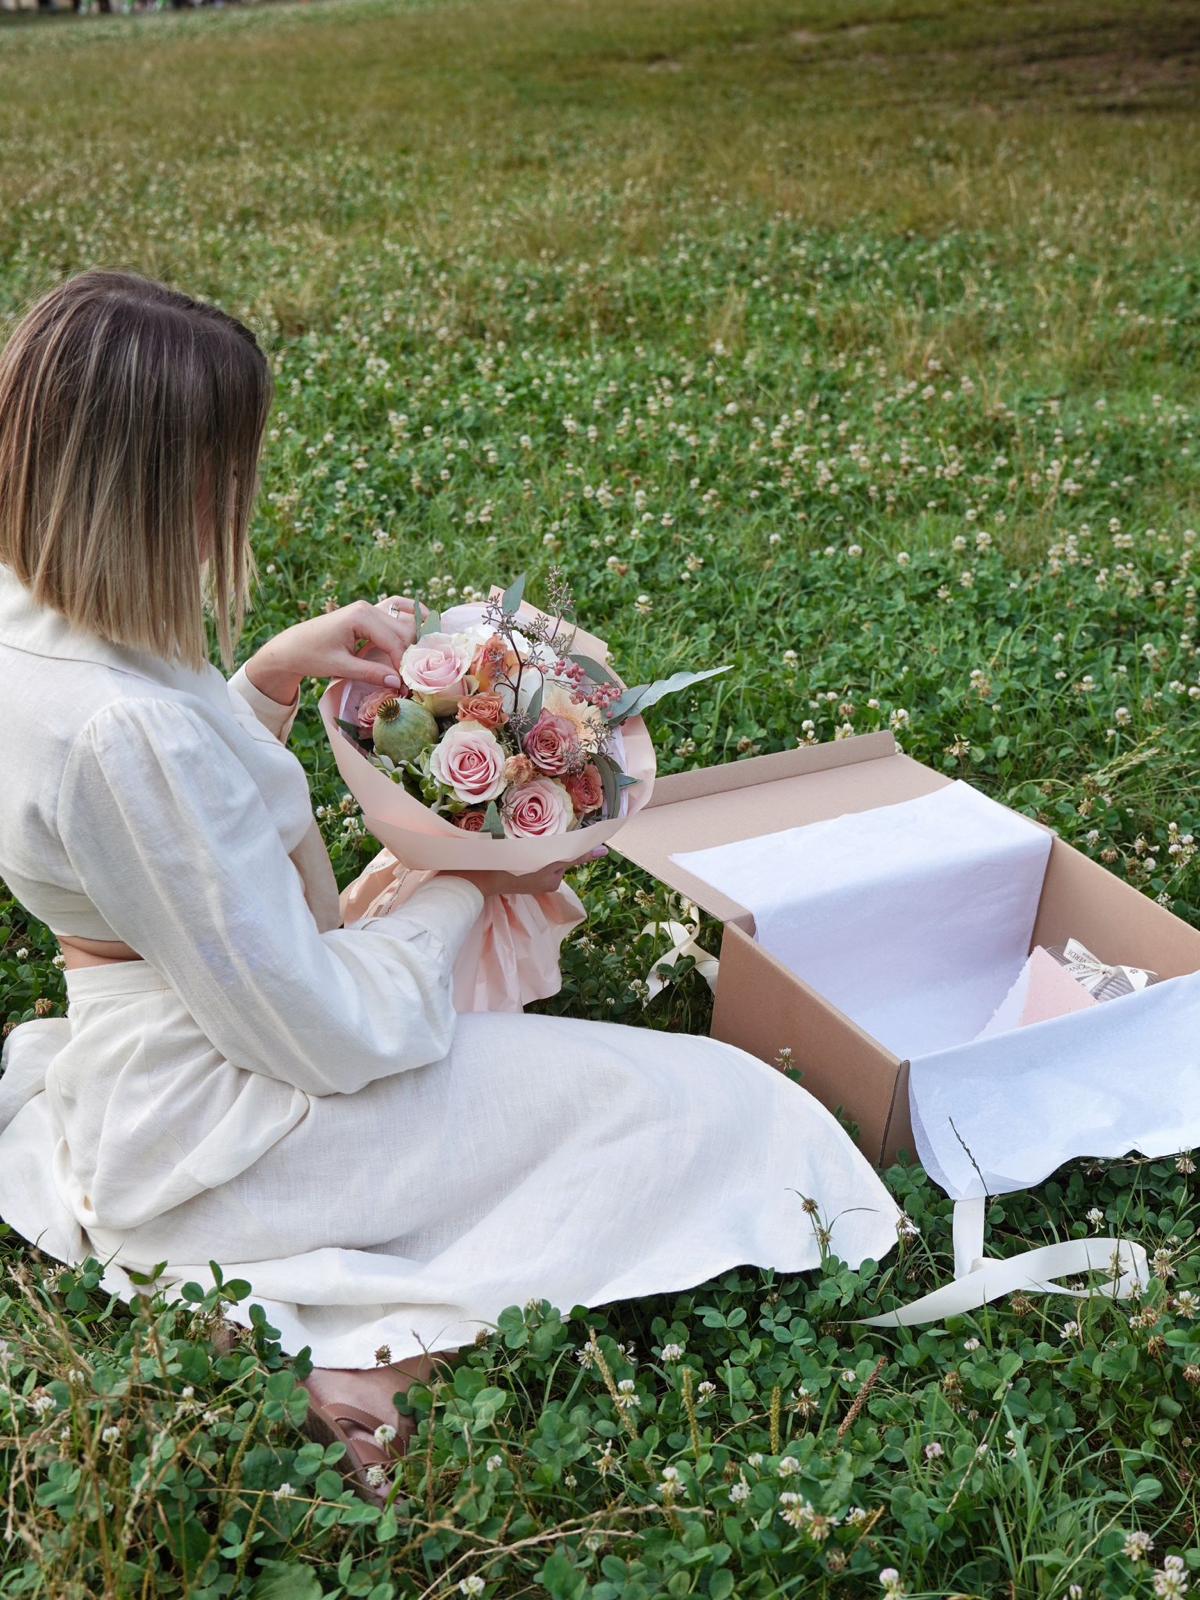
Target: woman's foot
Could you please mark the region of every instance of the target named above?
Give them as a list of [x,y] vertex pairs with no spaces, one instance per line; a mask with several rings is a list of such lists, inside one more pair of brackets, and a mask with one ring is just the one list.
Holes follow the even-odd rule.
[[304,1384],[311,1398],[306,1430],[322,1443],[341,1442],[345,1447],[344,1466],[363,1497],[382,1504],[392,1488],[395,1466],[415,1428],[411,1420],[398,1415],[393,1402],[396,1393],[405,1391],[413,1382],[429,1382],[435,1363],[423,1356],[402,1364],[364,1369],[314,1369]]

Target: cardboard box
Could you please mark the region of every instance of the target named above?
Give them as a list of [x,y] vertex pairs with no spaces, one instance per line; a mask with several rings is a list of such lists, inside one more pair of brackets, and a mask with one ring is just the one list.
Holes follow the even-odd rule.
[[[659,778],[649,804],[618,833],[613,848],[724,923],[712,1034],[773,1064],[787,1048],[809,1091],[831,1109],[841,1108],[858,1126],[861,1148],[878,1165],[914,1150],[908,1100],[908,1062],[895,1055],[755,942],[753,914],[671,860],[671,856],[917,798],[955,781],[899,753],[890,733],[877,733]],[[1200,970],[1200,933],[1054,835],[1030,945],[1056,944],[1074,936],[1104,959],[1147,968],[1168,979]]]

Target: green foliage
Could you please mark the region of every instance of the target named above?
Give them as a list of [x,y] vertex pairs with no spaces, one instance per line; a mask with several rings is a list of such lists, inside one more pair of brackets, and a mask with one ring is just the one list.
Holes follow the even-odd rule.
[[[986,5],[694,0],[346,4],[0,27],[0,203],[0,313],[86,263],[129,264],[217,298],[260,330],[278,377],[255,540],[262,574],[244,652],[284,625],[360,595],[415,594],[435,613],[525,569],[538,596],[557,564],[626,682],[727,661],[733,671],[657,707],[652,726],[662,772],[890,726],[908,751],[1040,819],[1187,920],[1200,921],[1195,553],[1200,506],[1196,403],[1200,162],[1185,8],[1166,0]],[[989,1210],[995,1251],[1103,1230],[1144,1240],[1157,1276],[1141,1305],[1016,1300],[939,1329],[883,1334],[852,1322],[951,1273],[949,1204],[911,1164],[886,1175],[916,1229],[884,1263],[790,1278],[739,1270],[687,1293],[587,1312],[538,1304],[505,1311],[494,1334],[407,1402],[420,1429],[388,1509],[365,1507],[343,1488],[338,1453],[303,1439],[304,1394],[263,1313],[229,1348],[217,1337],[223,1301],[254,1302],[245,1282],[127,1308],[103,1292],[96,1263],[64,1271],[12,1236],[0,1237],[0,1596],[447,1600],[461,1592],[625,1600],[882,1594],[887,1568],[910,1594],[1142,1600],[1196,1574],[1200,1286],[1195,1168],[1187,1158],[1074,1166]],[[613,857],[576,875],[590,919],[565,952],[563,992],[540,1009],[703,1033],[710,1000],[689,959],[647,1008],[644,981],[663,945],[640,929],[681,912],[667,892]],[[0,894],[0,1014],[10,1024],[63,1010],[53,938]],[[294,730],[341,882],[374,853],[309,703]]]

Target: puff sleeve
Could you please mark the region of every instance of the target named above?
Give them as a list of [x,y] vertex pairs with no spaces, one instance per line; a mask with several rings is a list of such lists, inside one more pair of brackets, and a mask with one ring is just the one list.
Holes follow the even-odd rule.
[[75,739],[59,796],[59,834],[84,891],[114,932],[168,980],[212,1045],[235,1065],[276,1078],[313,1095],[350,1093],[377,1079],[439,1060],[449,1049],[455,1022],[451,991],[453,961],[484,903],[481,893],[465,880],[441,877],[422,887],[397,913],[353,928],[318,933],[295,870],[257,785],[215,728],[187,704],[161,698],[117,701],[94,714]]

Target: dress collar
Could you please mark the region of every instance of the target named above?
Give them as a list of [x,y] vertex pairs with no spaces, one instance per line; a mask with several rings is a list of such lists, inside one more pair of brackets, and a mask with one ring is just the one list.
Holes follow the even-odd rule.
[[225,680],[210,664],[198,672],[180,664],[172,664],[150,652],[119,646],[96,635],[76,630],[62,615],[36,601],[28,589],[7,566],[0,564],[0,643],[35,656],[92,663],[209,700],[226,694]]

